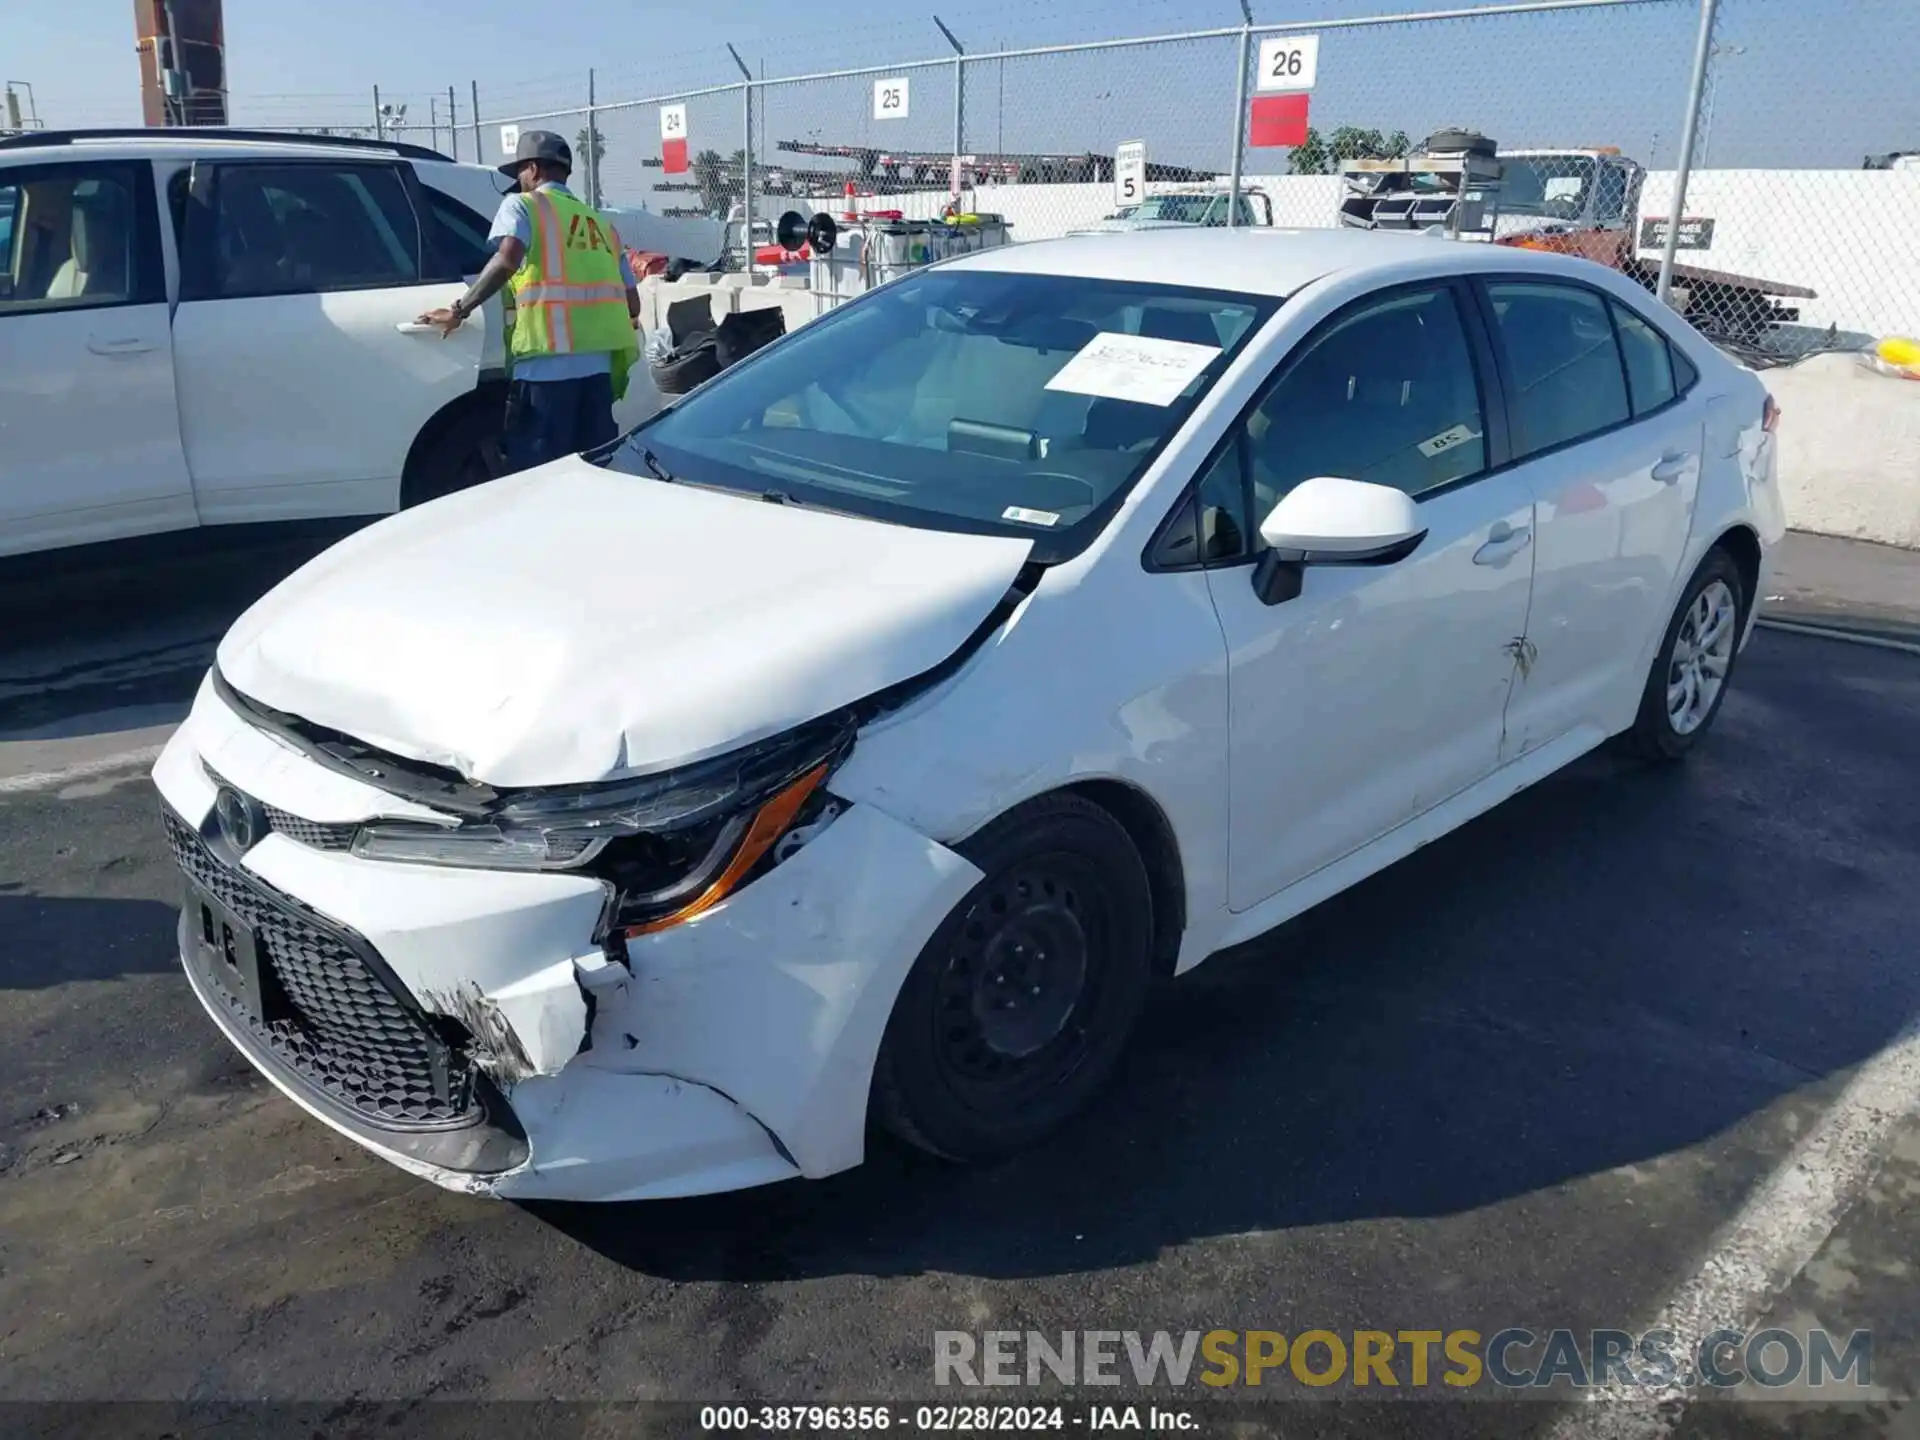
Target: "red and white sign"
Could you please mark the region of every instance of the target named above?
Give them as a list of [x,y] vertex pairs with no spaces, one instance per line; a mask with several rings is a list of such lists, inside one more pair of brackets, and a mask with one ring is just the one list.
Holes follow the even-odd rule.
[[661,151],[664,171],[669,174],[684,174],[689,168],[686,106],[682,104],[662,106],[660,112],[661,134]]
[[1306,143],[1309,122],[1309,95],[1305,93],[1255,96],[1250,105],[1248,144],[1254,148],[1294,148]]

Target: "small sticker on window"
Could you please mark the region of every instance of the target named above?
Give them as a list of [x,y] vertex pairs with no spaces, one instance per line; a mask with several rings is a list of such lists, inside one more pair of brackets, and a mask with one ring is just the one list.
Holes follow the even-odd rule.
[[1075,355],[1046,383],[1045,389],[1165,407],[1171,405],[1221,352],[1220,347],[1137,335],[1102,332]]
[[1545,182],[1543,198],[1548,201],[1578,198],[1585,184],[1582,178],[1576,177],[1549,177]]
[[1478,437],[1478,433],[1466,425],[1461,424],[1419,443],[1418,448],[1424,456],[1431,458]]
[[1060,517],[1057,513],[1017,506],[1008,506],[1002,513],[1002,519],[1050,527],[1057,524]]

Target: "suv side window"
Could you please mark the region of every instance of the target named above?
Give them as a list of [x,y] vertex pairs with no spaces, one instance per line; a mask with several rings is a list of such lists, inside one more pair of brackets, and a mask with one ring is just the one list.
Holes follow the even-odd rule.
[[208,207],[188,206],[186,251],[190,280],[186,299],[234,298],[404,287],[420,284],[423,276],[421,227],[398,170],[391,165],[322,163],[245,163],[220,166]]
[[487,240],[492,221],[490,217],[483,217],[461,202],[430,186],[423,184],[421,192],[427,204],[431,223],[434,227],[438,253],[443,261],[454,266],[460,278],[477,275],[494,253],[496,247]]
[[165,297],[150,165],[123,162],[67,164],[13,168],[0,172],[0,228],[6,236],[0,251],[0,316],[162,302]]
[[1605,298],[1580,286],[1554,283],[1497,281],[1486,284],[1497,340],[1506,354],[1515,459],[1547,450],[1626,422],[1631,416],[1625,370]]

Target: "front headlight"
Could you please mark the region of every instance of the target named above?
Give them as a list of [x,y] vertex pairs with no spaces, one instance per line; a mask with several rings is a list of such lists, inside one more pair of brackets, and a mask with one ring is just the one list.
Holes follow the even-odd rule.
[[804,810],[852,740],[848,724],[820,722],[720,757],[661,774],[595,785],[506,792],[481,815],[448,827],[397,821],[371,822],[358,830],[351,851],[362,858],[409,863],[525,871],[577,871],[610,881],[617,898],[614,919],[637,933],[675,923],[716,903],[739,884]]

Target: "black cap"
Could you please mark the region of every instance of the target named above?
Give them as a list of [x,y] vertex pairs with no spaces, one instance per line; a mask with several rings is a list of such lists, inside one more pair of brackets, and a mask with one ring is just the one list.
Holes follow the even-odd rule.
[[551,162],[571,172],[572,166],[571,148],[559,133],[533,129],[520,135],[514,159],[496,167],[503,175],[515,176],[522,165],[533,160]]

